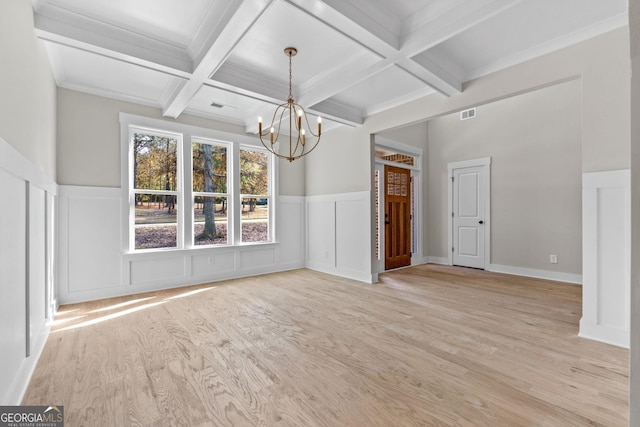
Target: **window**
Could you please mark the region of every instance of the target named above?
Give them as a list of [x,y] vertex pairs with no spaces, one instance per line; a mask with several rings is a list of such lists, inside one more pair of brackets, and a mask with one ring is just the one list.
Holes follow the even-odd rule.
[[228,244],[228,207],[229,195],[227,191],[228,187],[228,148],[226,144],[205,141],[192,143],[192,161],[193,203],[194,245]]
[[126,190],[127,205],[125,238],[127,251],[185,249],[273,242],[273,155],[255,145],[253,138],[122,114],[123,141],[123,186]]
[[178,227],[179,207],[178,202],[179,170],[178,153],[177,149],[181,136],[161,133],[142,129],[132,129],[131,133],[133,154],[133,210],[134,222],[135,249],[174,248],[178,246]]
[[269,208],[270,204],[268,171],[269,157],[266,152],[245,148],[240,149],[240,193],[242,210],[241,213],[241,236],[243,242],[262,242],[269,241]]

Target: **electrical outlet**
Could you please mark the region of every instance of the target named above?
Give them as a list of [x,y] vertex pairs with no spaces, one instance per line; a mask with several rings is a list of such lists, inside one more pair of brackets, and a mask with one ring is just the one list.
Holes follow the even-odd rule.
[[550,254],[550,263],[552,264],[556,264],[558,263],[558,259],[557,255],[552,254],[551,256]]

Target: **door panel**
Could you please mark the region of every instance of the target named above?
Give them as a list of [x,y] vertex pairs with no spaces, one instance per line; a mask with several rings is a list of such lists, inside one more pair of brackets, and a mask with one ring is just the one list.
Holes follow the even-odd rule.
[[386,165],[384,169],[385,209],[385,270],[411,265],[411,205],[410,172],[409,170]]
[[453,264],[476,268],[485,268],[484,245],[484,197],[482,193],[482,187],[483,166],[477,166],[457,169],[453,169]]

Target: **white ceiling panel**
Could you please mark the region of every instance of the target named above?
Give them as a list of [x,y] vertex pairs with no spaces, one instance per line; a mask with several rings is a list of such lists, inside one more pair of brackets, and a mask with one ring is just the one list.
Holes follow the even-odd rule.
[[577,42],[621,26],[626,18],[626,0],[538,0],[527,1],[467,30],[435,47],[431,57],[456,64],[464,73],[463,80],[469,80]]
[[276,1],[256,23],[236,47],[228,58],[228,62],[246,68],[251,67],[261,74],[269,76],[286,83],[288,79],[288,58],[284,53],[284,49],[289,46],[297,48],[298,54],[292,58],[294,83],[298,85],[334,72],[345,61],[355,60],[372,64],[379,60],[379,56],[365,49],[358,43],[296,7],[284,1]]
[[168,43],[186,48],[189,44],[210,10],[216,2],[208,0],[190,0],[186,1],[164,0],[110,0],[106,1],[92,0],[79,1],[75,0],[52,0],[44,2],[42,8],[56,8],[79,15],[77,19],[87,18],[140,34]]
[[47,43],[47,51],[54,65],[54,73],[59,86],[126,101],[160,107],[172,91],[176,89],[183,79],[150,69],[80,50],[65,46]]
[[165,116],[174,118],[185,112],[245,126],[247,132],[256,133],[256,116],[270,117],[276,105],[286,100],[288,93],[288,59],[282,50],[291,45],[299,51],[293,59],[293,97],[312,114],[322,114],[325,131],[337,126],[359,126],[370,115],[437,91],[448,97],[462,92],[464,82],[626,25],[627,0],[349,0],[95,0],[33,0],[36,35],[47,44],[56,80],[59,86],[160,108]]
[[376,113],[426,95],[434,93],[433,89],[397,66],[393,66],[345,90],[333,98],[334,101],[350,105],[361,110],[365,116]]
[[[270,107],[271,104],[257,100],[244,96],[240,96],[233,92],[205,85],[203,85],[194,97],[185,111],[203,117],[209,117],[239,125],[245,125],[246,111],[252,111],[258,108],[263,108]],[[257,122],[257,113],[254,118]]]

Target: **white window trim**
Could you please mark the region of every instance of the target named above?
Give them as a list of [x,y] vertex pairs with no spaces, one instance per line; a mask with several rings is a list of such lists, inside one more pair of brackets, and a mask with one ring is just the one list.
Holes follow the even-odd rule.
[[[269,242],[241,242],[241,226],[239,205],[240,201],[240,191],[239,187],[240,173],[239,167],[230,166],[228,181],[229,206],[233,205],[233,216],[229,218],[228,233],[233,233],[233,237],[227,245],[191,245],[191,240],[184,237],[185,230],[193,230],[193,220],[191,214],[193,207],[191,168],[187,174],[182,165],[191,164],[191,141],[199,139],[217,141],[229,144],[229,164],[234,165],[238,163],[240,147],[268,153],[255,137],[227,132],[121,112],[119,116],[121,135],[121,183],[122,205],[122,253],[142,253],[209,249],[256,245],[265,245],[277,243],[277,235],[275,215],[278,193],[278,162],[274,161],[273,155],[269,154],[269,167],[271,172],[269,176]],[[182,149],[179,153],[178,178],[183,186],[181,191],[182,205],[178,205],[182,212],[178,220],[178,246],[173,248],[164,248],[136,250],[131,224],[132,182],[132,158],[130,132],[130,127],[147,129],[162,134],[180,134],[182,138]]]

